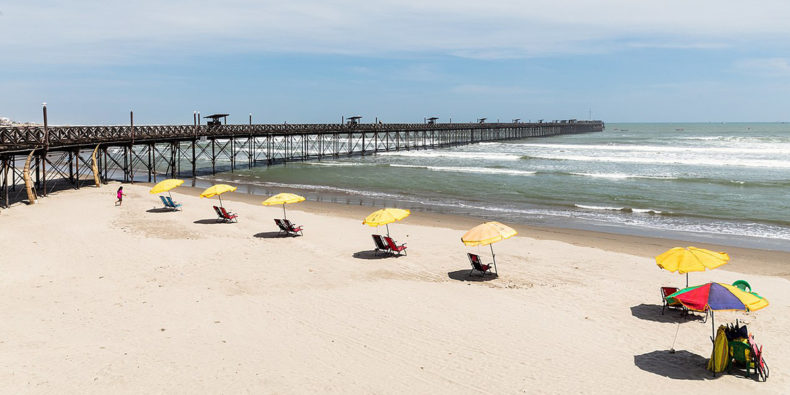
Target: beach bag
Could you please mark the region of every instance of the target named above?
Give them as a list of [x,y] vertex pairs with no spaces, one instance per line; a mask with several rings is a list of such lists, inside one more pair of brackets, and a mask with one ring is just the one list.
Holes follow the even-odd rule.
[[729,344],[726,332],[728,327],[722,325],[718,328],[711,356],[708,362],[707,369],[715,374],[722,372],[726,369],[730,361],[729,350]]

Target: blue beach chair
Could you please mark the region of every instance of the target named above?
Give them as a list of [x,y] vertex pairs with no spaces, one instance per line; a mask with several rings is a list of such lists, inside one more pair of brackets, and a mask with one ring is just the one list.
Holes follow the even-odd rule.
[[169,205],[165,197],[161,195],[159,195],[160,198],[162,202],[165,207],[165,208],[169,208]]
[[166,201],[168,202],[168,206],[172,209],[178,211],[180,211],[180,206],[181,208],[182,204],[174,202],[171,197],[166,197]]

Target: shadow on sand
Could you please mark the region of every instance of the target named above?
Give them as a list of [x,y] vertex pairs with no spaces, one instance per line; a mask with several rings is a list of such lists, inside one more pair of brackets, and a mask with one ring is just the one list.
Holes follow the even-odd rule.
[[703,321],[704,316],[699,316],[692,313],[685,313],[676,309],[667,309],[662,316],[662,306],[655,304],[640,304],[635,306],[630,307],[632,315],[637,318],[650,321],[665,323],[680,323],[697,320]]
[[259,238],[281,238],[286,236],[281,232],[273,231],[269,231],[271,232],[261,232],[254,235],[254,237]]
[[392,257],[398,257],[398,255],[390,254],[386,252],[378,252],[378,253],[374,250],[369,250],[365,251],[360,251],[356,252],[352,255],[354,258],[361,259],[369,260],[384,259]]
[[642,370],[672,379],[681,380],[709,380],[714,379],[713,374],[705,369],[708,359],[704,357],[685,350],[680,350],[672,353],[668,350],[658,350],[648,353],[634,356],[634,364]]
[[151,213],[167,213],[174,212],[176,211],[168,208],[151,208],[153,209],[146,210],[146,212]]
[[199,224],[220,224],[224,222],[218,222],[217,219],[200,219],[202,220],[197,220],[192,223]]
[[494,274],[487,274],[483,276],[479,276],[479,272],[475,272],[475,274],[470,276],[470,269],[465,269],[452,272],[448,272],[448,278],[459,281],[484,282],[493,280],[498,278],[498,276]]

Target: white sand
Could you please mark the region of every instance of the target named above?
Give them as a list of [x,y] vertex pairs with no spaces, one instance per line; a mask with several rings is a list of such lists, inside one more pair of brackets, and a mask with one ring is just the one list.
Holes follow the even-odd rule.
[[[304,237],[278,239],[272,218],[282,216],[281,208],[223,200],[241,216],[238,224],[215,224],[211,200],[175,193],[174,198],[184,204],[183,213],[148,212],[159,201],[141,185],[125,185],[127,196],[122,207],[113,206],[116,185],[56,193],[32,206],[19,206],[0,212],[0,262],[3,271],[0,292],[0,382],[4,392],[93,393],[209,392],[302,393],[306,392],[425,393],[709,393],[790,393],[790,335],[790,283],[782,278],[717,270],[691,274],[692,283],[745,279],[772,304],[758,313],[717,312],[717,324],[742,319],[763,345],[772,375],[766,383],[728,374],[714,378],[703,369],[711,350],[709,322],[679,319],[676,312],[660,316],[660,285],[684,285],[684,277],[657,269],[653,259],[521,236],[494,245],[501,277],[484,281],[464,281],[469,268],[459,230],[410,224],[410,218],[389,227],[398,241],[408,242],[408,257],[370,259],[372,228],[361,225],[361,219],[300,211],[300,205],[288,205],[289,217],[306,228]],[[675,355],[667,352],[679,327]]]

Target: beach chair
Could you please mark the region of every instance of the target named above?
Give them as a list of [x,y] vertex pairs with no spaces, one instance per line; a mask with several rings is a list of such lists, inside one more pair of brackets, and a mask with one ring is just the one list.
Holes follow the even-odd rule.
[[165,199],[168,204],[166,205],[168,206],[172,209],[176,211],[180,211],[181,209],[179,208],[183,205],[182,204],[174,202],[171,197],[166,197]]
[[276,219],[273,219],[275,223],[278,227],[279,228],[278,235],[283,233],[287,234],[288,233],[288,229],[285,226],[281,219],[274,218]]
[[752,334],[748,334],[748,342],[751,348],[752,356],[754,363],[754,367],[756,372],[758,376],[758,380],[766,381],[769,375],[769,370],[767,364],[763,358],[762,353],[762,346],[757,345]]
[[224,222],[225,220],[225,218],[222,212],[218,206],[213,206],[214,209],[216,214],[218,215],[217,221],[215,222]]
[[485,276],[487,274],[495,274],[491,272],[492,265],[487,264],[483,264],[479,255],[474,254],[470,253],[467,253],[470,262],[472,266],[472,270],[470,270],[469,276],[472,276],[473,272],[477,271],[481,272],[481,276]]
[[371,235],[374,241],[375,247],[374,255],[377,255],[379,251],[386,253],[390,252],[386,242],[383,239],[381,235],[374,234],[372,235]]
[[295,225],[292,223],[287,219],[283,219],[282,221],[285,226],[288,230],[288,232],[295,236],[298,234],[303,236],[303,228],[304,227]]
[[281,219],[276,219],[275,217],[274,221],[278,227],[279,229],[278,234],[286,234],[286,235],[290,233],[288,228],[285,224]]
[[666,297],[678,291],[678,288],[672,287],[661,287],[662,306],[662,310],[661,314],[663,315],[667,309],[677,309],[685,312],[685,307],[679,302],[675,301],[671,302],[667,301]]
[[164,196],[160,195],[159,196],[162,202],[165,207],[165,208],[169,208],[168,202],[167,201]]
[[383,236],[384,241],[386,242],[391,253],[397,254],[398,256],[403,255],[407,255],[406,252],[406,243],[399,245],[390,237],[388,236]]
[[237,222],[238,215],[234,213],[230,212],[229,212],[223,207],[219,207],[221,213],[225,222]]

